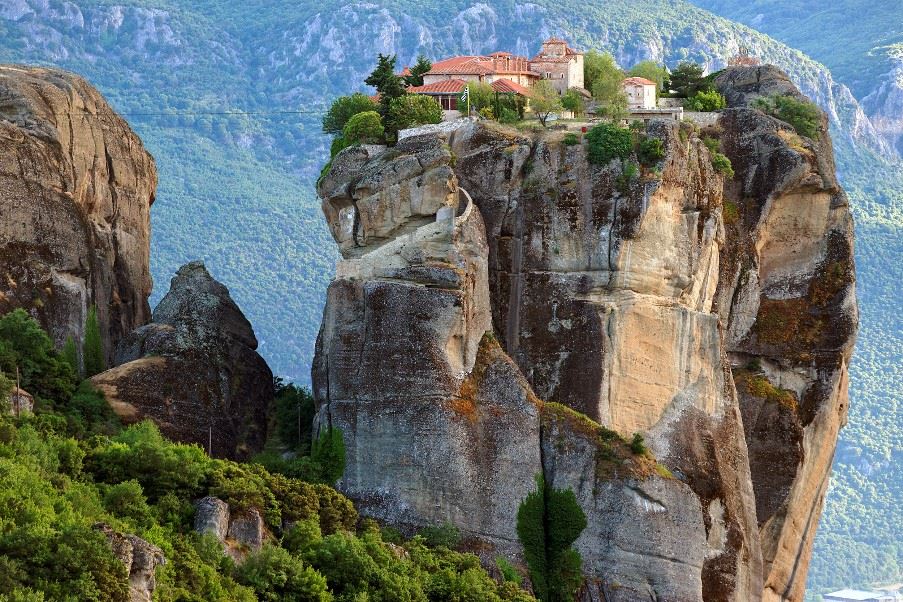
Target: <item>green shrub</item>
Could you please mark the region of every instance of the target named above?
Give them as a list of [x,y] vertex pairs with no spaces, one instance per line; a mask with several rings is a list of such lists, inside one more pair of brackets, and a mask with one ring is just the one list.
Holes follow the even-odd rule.
[[703,143],[708,150],[712,154],[720,152],[721,144],[719,139],[707,136],[702,139]]
[[500,111],[499,118],[498,120],[502,123],[509,124],[513,124],[518,122],[521,118],[517,111],[513,109],[506,107],[502,107]]
[[715,90],[703,90],[696,93],[684,103],[684,107],[689,111],[708,112],[724,109],[727,103],[723,95]]
[[567,146],[572,146],[580,144],[580,140],[579,136],[575,133],[566,133],[562,140],[562,143]]
[[152,422],[145,421],[129,427],[110,440],[109,444],[99,446],[89,452],[85,460],[85,469],[101,482],[114,483],[134,479],[139,482],[151,501],[155,501],[157,496],[167,492],[191,499],[199,497],[208,474],[211,461],[200,447],[193,445],[178,444],[167,441]]
[[652,165],[664,159],[665,155],[665,150],[663,141],[658,138],[646,138],[640,143],[638,151],[638,158],[643,165]]
[[453,549],[459,544],[461,535],[459,529],[451,523],[446,522],[439,526],[431,526],[421,529],[418,534],[424,539],[426,544],[431,547],[439,547],[441,546]]
[[342,137],[349,145],[354,144],[378,144],[384,142],[385,131],[379,114],[375,111],[368,111],[354,115],[350,118],[344,127]]
[[259,552],[248,557],[236,570],[236,581],[253,589],[259,600],[277,602],[328,602],[333,599],[327,587],[326,579],[312,567],[306,565],[299,559],[293,556],[285,549],[272,545],[266,545]]
[[342,431],[334,428],[328,428],[313,441],[310,458],[315,463],[321,468],[321,479],[323,483],[333,484],[343,475],[345,466],[345,449]]
[[556,489],[546,484],[542,476],[536,476],[537,490],[529,494],[519,507],[516,527],[519,538],[524,548],[524,552],[534,590],[538,598],[544,602],[572,600],[583,579],[580,569],[581,561],[579,553],[570,547],[587,525],[586,518],[572,491]]
[[717,152],[712,155],[712,165],[717,171],[729,179],[732,179],[735,174],[730,159],[726,156],[718,152]]
[[630,155],[632,148],[632,140],[630,132],[626,129],[610,124],[599,124],[591,129],[586,136],[588,148],[588,158],[591,163],[598,164],[607,164],[614,159],[625,159]]
[[515,568],[506,558],[500,556],[495,559],[496,565],[500,572],[504,581],[515,583],[520,586],[522,582],[522,578],[520,574]]
[[32,318],[22,309],[17,309],[0,318],[0,371],[13,381],[18,367],[21,386],[36,397],[52,406],[54,402],[63,402],[71,397],[77,382],[77,375],[68,362],[57,353],[50,338]]
[[336,135],[340,135],[348,121],[352,117],[357,114],[370,111],[376,111],[377,105],[367,96],[360,93],[353,94],[339,97],[334,100],[322,121],[322,128],[324,133]]
[[804,100],[800,100],[790,95],[774,95],[769,97],[759,98],[753,103],[753,107],[761,110],[765,113],[783,121],[792,126],[798,134],[814,140],[819,139],[819,129],[821,121],[821,111],[814,103]]
[[392,127],[399,130],[423,125],[441,123],[443,114],[440,104],[433,98],[428,96],[415,94],[407,94],[391,100],[389,104],[389,114],[387,118],[392,121]]
[[106,510],[118,518],[127,519],[133,527],[144,530],[150,528],[153,522],[153,518],[150,506],[148,505],[141,486],[135,479],[105,487],[103,495],[103,503]]
[[640,433],[634,433],[629,446],[632,453],[638,455],[646,454],[647,449],[643,437]]
[[637,164],[631,161],[625,161],[622,166],[622,171],[617,178],[615,184],[618,191],[624,195],[628,195],[631,184],[635,181],[639,174],[639,168]]

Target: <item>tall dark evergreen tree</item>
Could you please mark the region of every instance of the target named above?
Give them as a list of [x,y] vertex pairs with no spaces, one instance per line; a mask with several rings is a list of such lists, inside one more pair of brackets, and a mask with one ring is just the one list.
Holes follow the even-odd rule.
[[417,61],[414,66],[409,68],[410,75],[404,76],[405,83],[409,86],[420,86],[424,84],[423,75],[432,70],[432,63],[424,56],[419,54]]
[[85,324],[85,331],[82,357],[83,357],[85,377],[89,378],[104,371],[106,368],[99,325],[95,306],[91,306],[88,312]]
[[397,138],[397,128],[392,125],[387,118],[390,114],[391,101],[406,94],[406,87],[403,79],[395,73],[397,59],[397,55],[384,55],[380,53],[378,57],[378,62],[376,67],[364,83],[375,88],[379,95],[379,106],[378,110],[384,122],[386,139],[391,143]]
[[62,358],[70,365],[75,373],[80,373],[79,366],[77,348],[74,340],[70,335],[66,340],[61,353]]

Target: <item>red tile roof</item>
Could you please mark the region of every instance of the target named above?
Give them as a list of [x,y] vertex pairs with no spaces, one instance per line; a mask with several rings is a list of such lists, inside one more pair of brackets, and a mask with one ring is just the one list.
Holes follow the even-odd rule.
[[410,87],[407,89],[408,93],[437,95],[442,94],[457,94],[462,92],[467,84],[464,80],[458,79],[451,79],[420,86]]
[[531,95],[531,91],[527,88],[505,78],[501,78],[489,84],[494,91],[501,93],[512,93],[527,96]]
[[530,73],[528,61],[525,57],[516,56],[506,53],[499,52],[489,56],[460,56],[444,59],[433,63],[430,75],[468,75],[513,74]]
[[656,86],[655,82],[649,80],[641,77],[629,77],[622,82],[627,85],[651,85]]

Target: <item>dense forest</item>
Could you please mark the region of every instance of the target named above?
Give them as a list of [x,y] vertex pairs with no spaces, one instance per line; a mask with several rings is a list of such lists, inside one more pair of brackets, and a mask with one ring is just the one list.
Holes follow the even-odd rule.
[[[899,426],[903,332],[897,288],[903,216],[903,168],[876,148],[853,97],[822,66],[798,52],[749,29],[680,2],[619,0],[596,5],[573,1],[518,4],[510,0],[490,5],[461,0],[443,3],[400,0],[363,4],[327,0],[320,3],[136,0],[125,6],[111,0],[76,0],[64,4],[25,0],[0,8],[0,61],[55,65],[83,74],[126,116],[157,160],[161,183],[153,210],[152,272],[156,280],[153,302],[160,298],[173,271],[188,260],[199,258],[227,285],[256,328],[262,352],[276,373],[299,383],[307,382],[325,291],[336,255],[311,185],[328,155],[328,138],[319,131],[321,114],[335,96],[359,89],[378,52],[399,53],[399,63],[411,63],[420,52],[432,57],[505,49],[531,55],[545,35],[562,34],[576,46],[611,51],[623,68],[649,57],[673,66],[688,58],[718,69],[741,44],[784,69],[830,114],[839,170],[857,217],[857,256],[862,329],[852,368],[850,425],[842,432],[833,481],[810,572],[813,591],[900,578],[903,550],[892,534],[903,519],[898,503],[903,485],[899,467],[903,448]],[[812,37],[828,24],[813,20]],[[867,35],[880,31],[880,24],[870,23]]]

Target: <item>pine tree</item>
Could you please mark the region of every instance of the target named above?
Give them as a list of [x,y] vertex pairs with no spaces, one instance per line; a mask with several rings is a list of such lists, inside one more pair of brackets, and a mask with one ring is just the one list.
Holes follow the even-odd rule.
[[95,306],[90,307],[85,324],[85,331],[82,354],[84,363],[84,369],[85,377],[89,378],[105,370],[105,362],[99,325]]
[[432,64],[425,56],[419,55],[416,63],[413,67],[409,67],[410,75],[404,77],[403,79],[408,86],[421,86],[424,84],[423,75],[432,69]]
[[397,138],[397,129],[391,125],[389,117],[392,100],[405,95],[406,91],[404,80],[395,73],[397,55],[384,55],[380,53],[378,57],[378,63],[375,69],[365,81],[366,84],[375,87],[380,97],[378,111],[384,122],[386,138],[391,144]]
[[76,374],[80,373],[77,349],[76,343],[70,335],[66,340],[61,353],[63,360],[70,365]]

